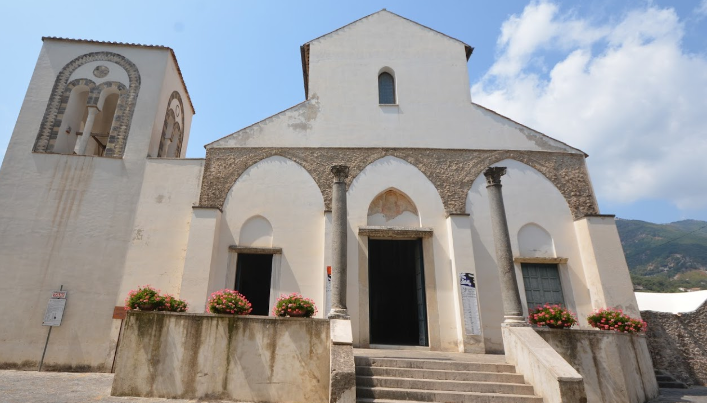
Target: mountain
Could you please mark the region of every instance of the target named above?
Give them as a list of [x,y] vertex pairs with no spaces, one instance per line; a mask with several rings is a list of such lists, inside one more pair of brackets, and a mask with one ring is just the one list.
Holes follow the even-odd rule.
[[616,223],[634,284],[647,290],[656,291],[678,291],[678,288],[698,288],[707,289],[707,222],[696,220],[686,220],[665,224],[657,224],[636,220],[617,219]]

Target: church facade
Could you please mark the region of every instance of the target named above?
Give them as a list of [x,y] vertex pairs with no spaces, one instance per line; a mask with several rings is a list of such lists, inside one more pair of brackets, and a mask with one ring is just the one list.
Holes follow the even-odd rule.
[[580,325],[587,327],[586,316],[597,308],[618,307],[635,316],[639,314],[613,216],[600,214],[585,162],[587,154],[472,102],[466,63],[474,50],[465,43],[384,10],[311,41],[301,47],[305,100],[293,107],[206,145],[205,159],[185,159],[191,121],[195,111],[171,48],[46,37],[0,172],[0,290],[0,320],[8,326],[0,326],[0,367],[33,369],[40,359],[48,331],[41,323],[51,291],[61,288],[69,292],[62,324],[52,330],[44,366],[59,370],[110,371],[122,325],[121,307],[128,292],[146,283],[188,301],[190,312],[204,312],[209,293],[226,288],[240,290],[253,304],[254,314],[269,315],[279,294],[297,292],[316,301],[321,318],[329,312],[333,229],[332,188],[336,180],[345,182],[346,215],[346,304],[351,320],[355,347],[423,348],[440,351],[502,353],[501,325],[504,313],[485,171],[489,167],[506,167],[501,182],[515,271],[524,310],[546,302],[563,304],[578,314]]

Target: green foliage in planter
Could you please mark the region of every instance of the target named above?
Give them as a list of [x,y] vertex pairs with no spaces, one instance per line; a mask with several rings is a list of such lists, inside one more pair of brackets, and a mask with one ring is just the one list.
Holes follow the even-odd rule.
[[602,308],[595,312],[587,318],[590,325],[601,330],[607,330],[625,333],[635,333],[644,332],[647,327],[647,323],[640,319],[631,318],[620,309],[610,309]]
[[137,290],[131,290],[128,295],[125,301],[125,308],[129,310],[142,310],[151,310],[155,310],[159,308],[163,302],[158,290],[155,289],[148,285],[143,286],[139,286]]
[[251,303],[241,294],[237,291],[226,289],[225,289],[212,293],[207,304],[207,312],[218,314],[225,314],[248,315],[252,310]]
[[296,292],[289,295],[282,294],[278,299],[276,305],[273,309],[273,315],[280,317],[290,316],[299,317],[311,317],[317,313],[318,311],[313,300],[304,297]]
[[545,326],[553,328],[569,328],[577,323],[576,315],[561,305],[552,305],[546,304],[542,306],[538,305],[535,309],[531,309],[529,313],[529,323],[539,326]]
[[128,295],[125,301],[125,308],[129,310],[166,311],[175,312],[185,312],[188,307],[187,302],[174,297],[170,295],[161,295],[159,291],[148,285],[144,286],[139,286],[137,290],[131,290]]

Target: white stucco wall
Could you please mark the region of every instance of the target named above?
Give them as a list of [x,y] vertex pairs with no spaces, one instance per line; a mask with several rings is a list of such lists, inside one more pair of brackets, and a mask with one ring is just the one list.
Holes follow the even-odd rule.
[[[458,336],[461,324],[455,306],[458,302],[458,295],[455,291],[452,279],[455,278],[450,263],[448,233],[444,210],[441,199],[434,185],[415,167],[403,160],[393,157],[385,157],[370,164],[354,179],[347,193],[348,202],[348,261],[347,302],[352,321],[355,345],[366,345],[369,341],[367,284],[368,276],[368,237],[358,236],[359,227],[367,226],[367,214],[371,203],[378,194],[387,189],[392,187],[406,194],[418,209],[421,227],[431,227],[434,234],[432,238],[423,240],[429,339],[431,348],[438,350],[457,351],[461,348],[461,341]],[[365,291],[366,298],[361,298],[361,291]]]
[[[232,187],[224,205],[209,283],[209,293],[221,289],[234,287],[237,254],[228,250],[231,245],[241,245],[242,226],[255,216],[265,218],[272,227],[272,247],[282,248],[282,255],[275,255],[273,260],[272,286],[270,295],[271,306],[280,294],[296,292],[313,299],[319,310],[318,317],[324,317],[325,304],[323,267],[324,251],[324,202],[319,188],[306,170],[292,161],[282,157],[271,157],[258,162],[246,170]],[[251,243],[252,237],[248,236],[245,243]]]
[[[507,167],[507,173],[502,178],[502,189],[513,253],[514,257],[529,257],[521,255],[518,243],[518,232],[527,224],[532,223],[539,226],[549,233],[554,243],[556,257],[568,258],[568,263],[559,265],[560,275],[566,305],[578,314],[580,322],[586,324],[586,316],[591,313],[592,308],[587,291],[571,213],[565,199],[549,180],[534,169],[515,160],[505,160],[493,165]],[[477,283],[484,335],[487,351],[501,351],[502,345],[500,325],[503,319],[503,311],[490,216],[489,206],[485,178],[481,174],[473,184],[467,199],[467,209],[470,213],[474,260],[478,281]],[[527,308],[520,264],[516,264],[516,272],[525,312]]]
[[[45,361],[46,368],[109,371],[112,363],[111,329],[113,309],[117,299],[141,187],[146,155],[168,52],[164,50],[49,40],[45,40],[0,171],[0,260],[5,281],[0,282],[0,321],[14,326],[0,326],[0,361],[32,369],[40,359],[47,332],[41,324],[50,291],[62,285],[69,293],[63,324],[53,330]],[[84,53],[109,51],[121,54],[138,66],[142,80],[124,157],[120,159],[82,156],[31,153],[56,76],[67,63]]]
[[[309,100],[288,110],[212,143],[209,147],[367,147],[374,146],[473,149],[507,149],[561,151],[578,153],[579,151],[471,103],[464,44],[386,11],[381,11],[311,42],[309,61]],[[395,72],[398,106],[378,105],[378,74],[386,66]]]
[[204,159],[148,159],[126,260],[123,278],[116,305],[122,305],[124,299],[129,291],[139,286],[148,284],[159,289],[163,292],[178,295],[180,291],[193,205],[198,204]]

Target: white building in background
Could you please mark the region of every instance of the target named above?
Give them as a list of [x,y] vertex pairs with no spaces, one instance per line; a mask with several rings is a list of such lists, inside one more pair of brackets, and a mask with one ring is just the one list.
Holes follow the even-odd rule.
[[224,288],[238,288],[253,302],[255,313],[268,314],[280,293],[299,292],[317,301],[320,318],[327,313],[327,269],[331,264],[332,165],[348,165],[348,304],[356,346],[425,346],[434,351],[501,352],[503,309],[483,170],[490,166],[508,167],[501,183],[523,308],[545,302],[561,303],[578,313],[581,323],[596,308],[617,306],[639,315],[613,216],[600,215],[581,151],[471,102],[467,64],[473,48],[458,40],[383,10],[301,46],[306,100],[289,109],[206,145],[206,159],[184,159],[194,110],[171,48],[46,37],[0,172],[0,324],[0,367],[36,368],[48,333],[41,325],[50,291],[62,287],[70,293],[62,326],[54,328],[45,360],[45,368],[110,371],[121,326],[120,308],[128,291],[146,283],[189,301],[191,312],[203,312],[209,293]]

